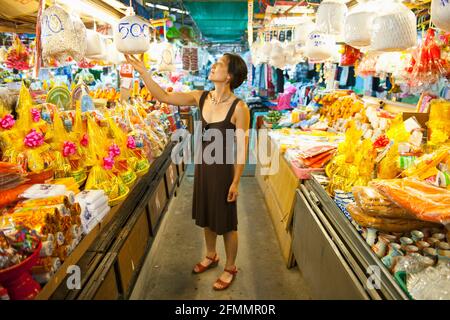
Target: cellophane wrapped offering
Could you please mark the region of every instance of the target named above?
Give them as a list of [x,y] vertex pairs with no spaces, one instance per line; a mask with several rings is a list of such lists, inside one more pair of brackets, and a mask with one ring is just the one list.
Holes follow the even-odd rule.
[[29,49],[21,42],[20,38],[16,35],[14,38],[14,41],[6,56],[6,66],[11,69],[22,70],[28,70],[32,67],[30,63],[31,58],[31,54]]
[[33,253],[39,245],[40,239],[36,232],[29,228],[22,226],[18,226],[10,229],[0,229],[0,270],[9,268],[21,263]]

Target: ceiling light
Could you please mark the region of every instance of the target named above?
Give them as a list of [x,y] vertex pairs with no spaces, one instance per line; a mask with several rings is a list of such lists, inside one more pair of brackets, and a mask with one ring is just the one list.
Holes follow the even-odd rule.
[[169,7],[157,4],[156,5],[151,3],[146,3],[146,6],[156,8],[163,10],[167,10],[167,11],[171,9]]

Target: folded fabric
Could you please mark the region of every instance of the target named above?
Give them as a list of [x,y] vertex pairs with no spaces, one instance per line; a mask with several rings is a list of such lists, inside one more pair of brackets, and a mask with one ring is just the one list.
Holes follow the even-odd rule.
[[89,205],[93,204],[99,199],[105,196],[105,194],[103,190],[85,190],[76,195],[76,202],[80,203],[81,204]]
[[100,223],[104,218],[109,212],[110,210],[110,207],[108,206],[106,206],[97,211],[97,215],[96,213],[95,217]]
[[67,188],[63,185],[41,184],[35,184],[22,193],[21,198],[32,199],[46,198],[52,196],[66,195],[68,192]]
[[108,198],[105,196],[103,196],[99,198],[94,202],[90,204],[86,205],[86,208],[91,211],[95,211],[108,205]]

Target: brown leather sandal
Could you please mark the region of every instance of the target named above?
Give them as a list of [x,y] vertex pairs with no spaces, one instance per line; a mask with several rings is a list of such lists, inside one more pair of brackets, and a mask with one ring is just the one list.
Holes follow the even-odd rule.
[[[196,265],[192,271],[192,273],[197,274],[203,273],[204,272],[212,268],[217,267],[219,262],[219,257],[218,259],[217,254],[214,254],[216,255],[212,258],[211,258],[207,256],[206,257],[208,260],[213,261],[207,266],[205,266],[200,263],[196,264]],[[198,271],[194,270],[197,269]]]
[[[233,270],[229,270],[225,268],[224,271],[232,275],[232,278],[230,282],[226,282],[221,280],[220,278],[217,279],[213,286],[213,289],[217,291],[221,291],[227,289],[231,284],[233,282],[238,271],[237,267],[236,266]],[[217,285],[220,285],[220,287],[217,287]]]

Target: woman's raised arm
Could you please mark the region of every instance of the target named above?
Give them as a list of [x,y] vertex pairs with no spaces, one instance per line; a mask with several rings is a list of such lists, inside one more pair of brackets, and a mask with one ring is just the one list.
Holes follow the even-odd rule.
[[198,105],[200,97],[202,92],[197,90],[184,93],[171,93],[167,92],[160,87],[152,78],[150,74],[147,70],[143,61],[134,56],[130,55],[125,55],[127,62],[133,66],[135,70],[139,72],[147,88],[156,99],[161,102],[173,105],[182,106],[191,106]]

